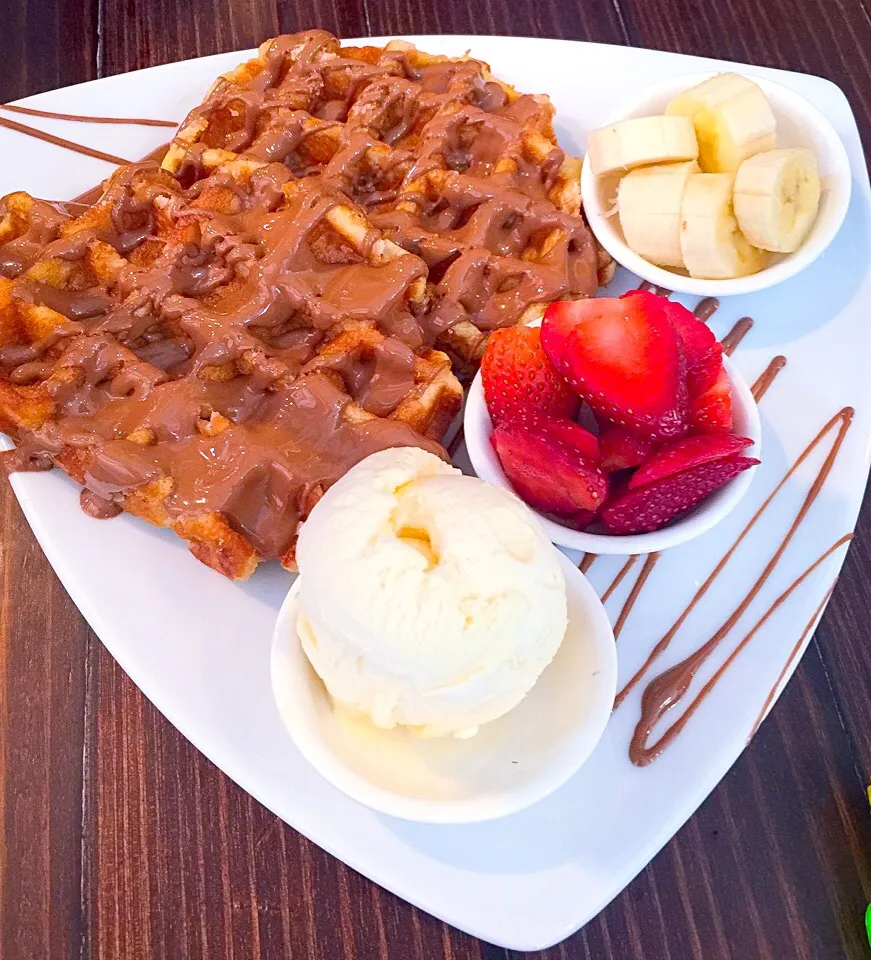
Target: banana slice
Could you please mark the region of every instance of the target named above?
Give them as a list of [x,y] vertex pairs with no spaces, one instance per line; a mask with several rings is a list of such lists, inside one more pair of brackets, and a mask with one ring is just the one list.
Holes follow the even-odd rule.
[[703,279],[730,279],[757,273],[766,263],[766,254],[749,243],[740,230],[733,209],[733,196],[734,174],[699,173],[689,177],[683,196],[681,209],[680,244],[684,263],[691,277]]
[[688,180],[700,170],[695,160],[681,163],[665,164],[639,168],[628,173],[620,182],[617,193],[617,205],[620,222],[627,245],[636,253],[652,263],[668,267],[684,267],[680,238],[681,202]]
[[680,95],[669,103],[666,109],[667,115],[684,115],[692,118],[699,146],[699,163],[704,172],[735,172],[744,160],[759,153],[775,148],[776,121],[767,98],[759,86],[745,77],[731,73],[723,73],[713,77]]
[[751,243],[765,250],[788,253],[797,250],[805,240],[816,219],[819,207],[821,190],[816,158],[812,151],[804,148],[790,148],[770,151],[751,157],[741,165],[736,176],[734,190],[734,209],[741,230]]
[[588,157],[593,172],[597,177],[620,171],[625,172],[644,165],[664,162],[696,160],[699,149],[692,121],[684,116],[654,116],[628,119],[593,131],[589,134]]

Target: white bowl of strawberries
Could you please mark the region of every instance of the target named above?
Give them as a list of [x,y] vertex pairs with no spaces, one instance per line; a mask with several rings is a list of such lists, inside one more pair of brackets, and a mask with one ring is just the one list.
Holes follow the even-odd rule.
[[732,511],[749,487],[760,452],[761,424],[753,395],[706,324],[680,303],[638,289],[618,297],[553,303],[540,326],[505,328],[493,332],[467,401],[463,427],[474,471],[484,480],[511,489],[534,510],[554,544],[597,554],[643,554],[678,546],[709,530]]

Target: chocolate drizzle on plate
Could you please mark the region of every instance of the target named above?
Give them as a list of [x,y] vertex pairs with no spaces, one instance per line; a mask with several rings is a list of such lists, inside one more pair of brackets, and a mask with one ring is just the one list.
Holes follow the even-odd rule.
[[0,127],[5,128],[71,151],[110,163],[117,166],[127,164],[128,160],[54,135],[30,126],[22,124],[4,117],[0,117]]
[[815,610],[790,653],[778,677],[765,700],[759,715],[748,739],[748,743],[755,735],[764,720],[782,682],[803,647],[808,636],[814,628],[833,593],[837,582],[837,577],[819,605]]
[[669,297],[674,292],[667,288],[656,285],[646,280],[644,280],[639,284],[638,289],[651,292],[658,296]]
[[618,639],[640,595],[642,590],[661,556],[657,551],[647,556],[638,577],[621,609],[614,627],[615,640]]
[[[751,519],[679,616],[617,696],[614,709],[619,708],[669,646],[691,613],[718,578],[738,548],[789,480],[832,431],[836,430],[834,441],[789,529],[760,576],[721,627],[703,644],[679,663],[650,681],[642,695],[642,712],[631,741],[629,753],[633,764],[644,766],[656,759],[679,734],[738,656],[763,626],[822,563],[850,541],[852,533],[840,537],[782,592],[740,641],[675,722],[652,745],[648,742],[658,721],[683,699],[698,671],[730,633],[772,575],[831,472],[853,418],[853,408],[845,407],[830,419],[799,456]],[[831,588],[799,637],[764,704],[753,730],[754,734],[764,718],[785,676],[796,659],[831,595]],[[615,640],[621,632],[659,558],[659,554],[650,554],[615,621]],[[763,398],[787,363],[785,356],[779,355],[773,358],[752,385],[751,391],[757,403]],[[744,317],[737,321],[721,342],[727,355],[731,355],[753,326],[752,318]],[[630,555],[602,595],[602,601],[607,602],[639,559]],[[719,304],[714,298],[704,298],[693,311],[701,319],[708,321]],[[578,565],[585,574],[597,559],[596,554],[586,553]]]
[[178,127],[175,121],[140,118],[122,118],[82,115],[49,111],[12,104],[0,104],[0,110],[30,116],[72,122],[77,122],[93,124],[146,126],[174,128]]
[[693,311],[694,315],[703,322],[707,322],[714,314],[719,307],[719,300],[715,297],[705,297],[699,301]]
[[753,326],[753,320],[749,317],[743,317],[737,321],[730,331],[723,337],[721,341],[724,353],[731,357],[738,346]]
[[751,392],[755,400],[759,402],[766,393],[773,383],[775,379],[785,366],[787,361],[785,356],[779,355],[772,359],[766,368],[753,384],[751,387]]
[[[639,555],[630,555],[611,583],[602,595],[600,599],[603,604],[607,602],[633,566],[639,558]],[[593,555],[585,555],[584,560],[589,556]],[[583,565],[581,569],[583,573]]]
[[[0,104],[0,110],[30,116],[78,123],[110,125],[126,125],[175,128],[177,124],[171,121],[143,118],[124,118],[82,115],[50,111],[10,104]],[[68,150],[117,165],[124,165],[130,161],[79,143],[75,141],[68,140],[19,122],[0,117],[0,126]],[[161,159],[169,144],[157,150],[162,150]],[[99,188],[95,188],[97,197],[99,197]]]
[[[744,636],[687,707],[684,712],[652,745],[647,745],[653,729],[662,716],[682,700],[698,671],[714,652],[724,637],[736,623],[771,572],[768,568],[723,627],[692,654],[650,682],[642,697],[642,714],[633,734],[629,752],[630,758],[636,766],[645,766],[655,760],[680,733],[738,656],[763,626],[787,600],[825,560],[852,539],[852,534],[847,534],[837,540],[782,592]],[[822,611],[825,601],[814,614],[798,643],[798,650]]]
[[[731,631],[769,579],[823,487],[831,471],[853,419],[853,409],[846,407],[833,416],[800,455],[756,512],[670,629],[656,645],[644,663],[617,696],[615,708],[620,706],[653,664],[665,651],[690,614],[720,575],[738,548],[789,480],[831,432],[836,429],[835,439],[790,527],[758,578],[718,630],[695,653],[651,682],[642,696],[642,715],[633,738],[632,761],[643,766],[657,757],[686,723],[682,718],[652,747],[646,746],[647,739],[657,721],[683,697],[695,673]],[[787,590],[743,642],[748,642],[752,635],[779,605],[829,556],[852,537],[846,534],[820,556]],[[699,696],[706,696],[714,684],[708,684]],[[694,701],[688,712],[692,714],[698,704]]]

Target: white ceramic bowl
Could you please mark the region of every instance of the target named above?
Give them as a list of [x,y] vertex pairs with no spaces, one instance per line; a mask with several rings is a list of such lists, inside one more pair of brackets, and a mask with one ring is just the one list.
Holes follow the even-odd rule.
[[[642,554],[659,551],[685,543],[708,531],[729,514],[749,488],[755,469],[751,467],[735,477],[682,518],[654,532],[624,536],[596,534],[570,529],[533,510],[553,543],[569,548],[597,554]],[[508,489],[513,489],[490,442],[493,426],[485,403],[480,371],[470,389],[464,413],[464,435],[469,458],[476,473],[483,480]],[[761,459],[761,423],[757,406],[748,386],[728,358],[724,357],[723,362],[732,386],[734,433],[751,439],[754,443],[741,454]]]
[[[636,254],[626,245],[616,211],[616,193],[619,177],[595,177],[588,162],[583,163],[582,190],[585,212],[591,228],[601,244],[620,264],[651,283],[678,292],[717,297],[754,292],[777,284],[795,275],[812,263],[829,245],[842,225],[849,204],[852,182],[848,158],[843,143],[828,119],[815,107],[795,92],[762,77],[751,76],[768,97],[777,121],[777,147],[810,147],[816,154],[822,182],[822,193],[818,217],[805,243],[793,254],[772,254],[769,266],[754,275],[730,280],[709,280],[693,279],[681,272],[658,267]],[[672,78],[645,88],[637,97],[624,103],[602,125],[629,118],[661,114],[674,96],[709,78],[713,74],[690,74]]]
[[522,702],[502,718],[482,726],[477,735],[464,741],[453,738],[422,739],[402,729],[380,730],[366,720],[353,720],[335,708],[305,654],[296,631],[298,579],[291,589],[279,613],[273,640],[271,666],[273,691],[285,725],[300,753],[333,785],[352,798],[376,810],[403,819],[437,823],[465,823],[496,819],[528,807],[557,789],[581,767],[601,738],[613,707],[617,675],[616,649],[610,622],[593,588],[572,562],[559,553],[566,580],[569,620],[567,633],[557,655]]

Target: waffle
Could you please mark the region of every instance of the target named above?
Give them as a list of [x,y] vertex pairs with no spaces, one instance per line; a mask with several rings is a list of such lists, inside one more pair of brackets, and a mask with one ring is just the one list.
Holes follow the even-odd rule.
[[404,248],[422,257],[429,268],[429,333],[456,358],[472,365],[482,354],[489,330],[538,319],[552,300],[591,295],[613,275],[613,261],[594,242],[580,214],[580,160],[569,157],[558,147],[553,128],[554,110],[547,97],[523,95],[493,77],[487,65],[469,57],[455,59],[427,54],[400,40],[383,47],[342,47],[337,39],[321,30],[264,42],[256,58],[218,79],[203,103],[186,118],[164,161],[164,168],[185,180],[202,177],[233,156],[280,161],[301,178],[315,177],[339,189],[366,210],[371,221]]
[[406,44],[344,49],[331,35],[314,31],[265,43],[257,57],[221,79],[182,125],[164,158],[119,167],[93,204],[51,204],[18,192],[0,200],[0,428],[17,442],[6,466],[15,470],[60,467],[82,486],[82,506],[94,516],[109,517],[123,510],[177,533],[200,560],[232,579],[246,579],[261,561],[275,558],[294,570],[297,530],[326,488],[363,457],[386,447],[417,444],[444,456],[440,442],[463,402],[457,374],[472,371],[492,328],[536,319],[553,299],[589,295],[612,266],[598,253],[580,215],[578,164],[556,146],[548,100],[518,95],[478,61],[427,56]]
[[248,577],[260,560],[276,557],[293,569],[296,530],[325,488],[365,455],[391,445],[426,445],[435,452],[463,397],[446,355],[427,347],[416,350],[378,328],[409,319],[424,295],[426,264],[382,236],[344,196],[313,180],[277,184],[276,171],[268,171],[270,199],[264,207],[261,168],[236,161],[190,191],[151,163],[123,167],[108,183],[100,201],[77,218],[19,193],[6,198],[0,234],[5,272],[18,274],[0,281],[0,427],[17,439],[17,467],[58,465],[83,486],[83,507],[102,516],[123,509],[187,538],[196,557],[233,579]]

